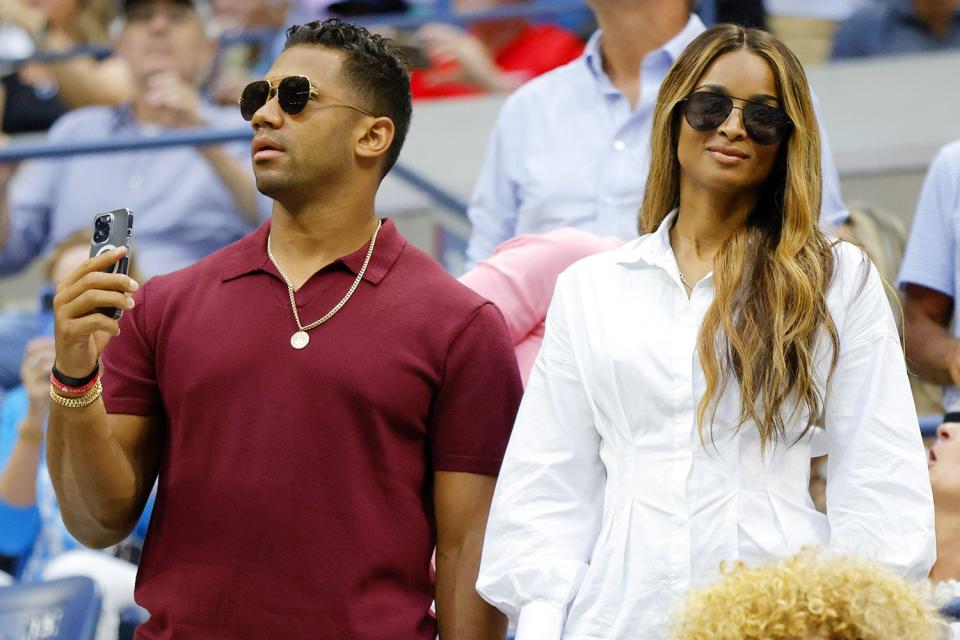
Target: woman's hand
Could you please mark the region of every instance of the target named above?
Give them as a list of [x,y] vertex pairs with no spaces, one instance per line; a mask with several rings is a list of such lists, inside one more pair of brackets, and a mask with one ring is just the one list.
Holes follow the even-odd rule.
[[28,397],[29,406],[28,415],[32,419],[26,421],[24,428],[35,429],[41,429],[49,412],[49,386],[50,372],[54,362],[54,341],[52,337],[43,337],[32,340],[27,346],[21,367],[20,376]]

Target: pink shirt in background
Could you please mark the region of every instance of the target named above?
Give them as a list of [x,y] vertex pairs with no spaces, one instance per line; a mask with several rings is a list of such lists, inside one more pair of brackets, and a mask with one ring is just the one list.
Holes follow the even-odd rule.
[[489,258],[478,263],[476,267],[461,276],[459,281],[498,306],[503,315],[513,342],[522,380],[525,387],[543,339],[545,319],[558,275],[575,262],[588,256],[620,246],[624,241],[615,237],[601,237],[573,228],[562,228],[540,235],[521,235],[502,243]]

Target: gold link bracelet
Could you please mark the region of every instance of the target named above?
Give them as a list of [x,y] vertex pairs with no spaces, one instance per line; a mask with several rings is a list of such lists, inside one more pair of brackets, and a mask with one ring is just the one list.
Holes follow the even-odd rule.
[[97,400],[102,393],[103,388],[100,380],[98,379],[92,388],[82,396],[76,397],[69,397],[60,395],[52,384],[50,386],[50,396],[53,401],[62,406],[70,408],[82,408],[91,404]]

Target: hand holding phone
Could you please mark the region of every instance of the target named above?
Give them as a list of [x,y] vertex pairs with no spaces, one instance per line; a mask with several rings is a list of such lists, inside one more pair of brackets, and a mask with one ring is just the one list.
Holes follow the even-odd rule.
[[[58,285],[53,304],[57,368],[66,375],[83,378],[92,371],[108,341],[120,332],[118,321],[121,310],[133,308],[134,304],[131,294],[139,288],[139,284],[126,275],[129,264],[129,229],[132,223],[126,218],[118,226],[125,231],[118,235],[115,228],[117,221],[130,215],[126,209],[126,214],[118,214],[97,224],[105,214],[98,215],[95,220],[91,246],[91,256]],[[111,236],[124,238],[118,247],[111,241]]]

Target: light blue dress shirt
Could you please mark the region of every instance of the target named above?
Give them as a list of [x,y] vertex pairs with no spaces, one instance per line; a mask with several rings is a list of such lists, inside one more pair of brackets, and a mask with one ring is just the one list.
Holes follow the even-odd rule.
[[[526,84],[506,100],[492,134],[481,174],[467,211],[473,227],[467,253],[470,264],[489,256],[499,244],[517,235],[543,233],[562,227],[573,227],[602,236],[616,236],[628,241],[638,236],[637,220],[650,164],[649,138],[658,91],[674,61],[705,28],[698,17],[692,14],[684,29],[662,47],[647,54],[642,62],[640,98],[635,110],[603,71],[599,31],[591,37],[583,56]],[[846,219],[847,211],[841,199],[839,179],[829,148],[823,135],[824,215],[831,224]]]
[[[84,155],[37,160],[25,163],[11,185],[9,197],[10,233],[0,252],[0,274],[16,272],[40,254],[45,253],[76,230],[91,227],[96,213],[127,207],[135,213],[134,250],[141,272],[148,277],[183,268],[236,240],[253,229],[240,215],[233,197],[208,161],[192,146]],[[90,107],[69,112],[55,123],[47,136],[50,143],[97,141],[121,136],[154,135],[162,130],[137,123],[128,104],[120,107]],[[236,110],[205,105],[201,114],[212,127],[235,127],[244,125]],[[247,143],[225,145],[231,155],[252,169]],[[264,217],[270,206],[261,199],[259,205]]]
[[[957,251],[960,234],[960,140],[944,147],[931,163],[923,185],[901,267],[898,282],[901,287],[908,283],[916,284],[945,294],[957,301],[958,261]],[[951,384],[944,388],[943,401],[944,408],[947,412],[960,411],[960,390]],[[954,336],[960,337],[960,323],[953,321]]]

